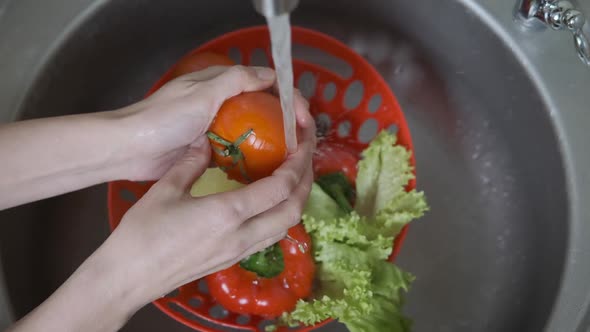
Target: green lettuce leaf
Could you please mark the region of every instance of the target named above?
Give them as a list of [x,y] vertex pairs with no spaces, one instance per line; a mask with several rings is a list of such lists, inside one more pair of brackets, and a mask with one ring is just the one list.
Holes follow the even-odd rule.
[[295,310],[288,314],[283,316],[283,320],[292,325],[300,323],[311,325],[329,318],[336,318],[347,326],[350,331],[381,331],[402,332],[409,331],[409,321],[401,312],[403,297],[399,291],[407,291],[414,277],[382,259],[375,259],[376,255],[344,244],[334,244],[323,248],[321,256],[316,259],[321,262],[318,272],[321,292],[314,301],[299,301]]
[[406,186],[413,177],[409,151],[396,145],[396,136],[382,131],[363,153],[363,159],[359,164],[356,186],[356,199],[355,210],[348,213],[337,204],[331,196],[324,192],[319,185],[314,184],[303,217],[303,224],[312,238],[319,290],[313,299],[306,301],[300,300],[293,311],[282,316],[282,322],[291,325],[312,325],[330,318],[340,320],[351,332],[408,332],[412,324],[401,312],[404,293],[408,290],[415,277],[386,261],[392,251],[393,240],[403,226],[424,214],[428,209],[423,193],[414,191],[406,192]]
[[328,194],[324,192],[318,184],[312,183],[312,188],[304,209],[303,214],[321,219],[329,220],[335,218],[345,215],[345,213],[334,200]]
[[411,152],[403,147],[395,145],[396,141],[396,136],[388,133],[387,131],[383,131],[370,143],[369,147],[362,152],[363,159],[358,163],[358,172],[356,180],[356,187],[357,193],[355,209],[360,215],[372,218],[376,216],[378,212],[384,208],[395,198],[404,192],[406,184],[414,177],[410,163]]
[[374,267],[372,290],[373,294],[372,303],[373,310],[366,315],[350,320],[343,321],[351,331],[410,331],[411,325],[411,321],[402,314],[401,309],[403,302],[403,298],[400,291],[408,291],[411,283],[415,279],[412,275],[403,271],[392,264],[382,261]]

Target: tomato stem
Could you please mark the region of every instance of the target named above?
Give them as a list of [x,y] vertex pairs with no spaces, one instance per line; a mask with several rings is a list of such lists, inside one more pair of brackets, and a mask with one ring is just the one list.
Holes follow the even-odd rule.
[[[213,151],[217,154],[223,157],[231,157],[232,161],[232,167],[238,166],[242,176],[247,182],[251,182],[250,178],[249,178],[245,169],[244,164],[245,157],[239,147],[245,141],[254,133],[254,129],[250,129],[244,133],[237,138],[235,142],[229,141],[214,133],[208,130],[207,134],[208,138],[217,143],[225,147],[225,149],[221,149],[213,146]],[[221,170],[227,170],[226,167]]]
[[207,134],[208,138],[226,147],[232,146],[233,144],[232,142],[228,141],[223,138],[212,132],[208,131]]
[[283,272],[285,265],[282,250],[278,244],[269,247],[246,258],[239,263],[242,268],[255,273],[260,277],[267,278],[272,278],[277,276]]

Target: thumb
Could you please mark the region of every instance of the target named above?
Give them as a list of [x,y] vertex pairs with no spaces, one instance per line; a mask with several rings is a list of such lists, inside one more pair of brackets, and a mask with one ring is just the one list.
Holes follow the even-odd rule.
[[214,100],[219,102],[220,104],[227,99],[243,92],[258,91],[266,89],[272,86],[275,80],[275,72],[271,68],[261,67],[249,67],[238,65],[229,68],[219,75],[208,82],[209,94],[214,97]]
[[185,193],[193,184],[205,171],[209,166],[211,154],[211,148],[206,136],[202,135],[192,144],[188,148],[183,156],[175,162],[175,163],[164,175],[160,181],[166,183],[179,190],[180,192]]

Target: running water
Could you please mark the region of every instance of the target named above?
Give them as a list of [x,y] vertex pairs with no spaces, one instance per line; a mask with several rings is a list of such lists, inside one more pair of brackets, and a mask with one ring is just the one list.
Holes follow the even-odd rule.
[[271,36],[272,56],[276,71],[281,105],[283,112],[283,116],[285,135],[285,139],[287,150],[291,153],[295,151],[297,146],[296,131],[296,124],[293,99],[293,88],[294,84],[292,63],[291,44],[291,35],[290,18],[288,13],[277,16],[266,17]]
[[[276,16],[267,17],[267,21],[271,37],[272,56],[277,76],[278,86],[283,116],[285,135],[285,140],[287,149],[290,153],[295,152],[297,147],[296,130],[296,122],[294,110],[293,93],[294,80],[293,75],[291,45],[291,30],[289,13]],[[298,246],[299,250],[304,254],[307,250],[306,245],[287,235],[286,239]]]

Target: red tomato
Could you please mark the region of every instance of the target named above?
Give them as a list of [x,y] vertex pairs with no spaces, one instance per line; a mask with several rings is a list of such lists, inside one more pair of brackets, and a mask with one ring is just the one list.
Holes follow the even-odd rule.
[[225,101],[221,107],[209,130],[208,134],[213,150],[212,156],[215,163],[227,173],[229,178],[244,183],[248,183],[268,176],[283,163],[287,156],[287,151],[285,141],[282,111],[279,98],[269,93],[263,92],[246,92]]
[[358,152],[339,143],[323,141],[319,143],[313,157],[313,167],[315,178],[331,173],[342,172],[346,176],[350,183],[354,185],[358,169],[357,168],[357,164],[360,158]]
[[[259,277],[256,273],[246,270],[237,264],[225,270],[220,271],[206,277],[209,291],[218,303],[230,311],[235,313],[261,316],[265,318],[274,318],[279,316],[284,312],[292,311],[295,307],[298,300],[307,297],[311,294],[315,270],[315,265],[312,253],[310,236],[306,232],[304,226],[300,224],[291,228],[288,233],[297,243],[284,239],[279,242],[283,255],[284,269],[280,274],[271,278]],[[300,251],[299,243],[306,247],[305,252]]]
[[180,60],[175,66],[171,74],[171,80],[177,77],[193,72],[202,70],[214,65],[231,66],[235,65],[232,59],[225,55],[209,52],[201,52],[194,54],[190,55]]

